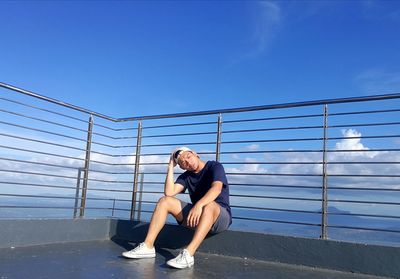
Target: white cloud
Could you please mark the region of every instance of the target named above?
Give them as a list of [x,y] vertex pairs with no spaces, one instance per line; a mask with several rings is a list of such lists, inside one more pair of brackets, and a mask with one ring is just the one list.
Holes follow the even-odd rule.
[[369,94],[376,94],[391,93],[400,91],[400,72],[391,72],[381,69],[369,69],[359,74],[355,77],[355,81],[358,86],[365,92]]
[[246,146],[246,150],[253,151],[259,150],[260,146],[257,144],[251,144],[253,145]]
[[253,36],[252,40],[254,44],[254,50],[247,55],[253,56],[263,52],[268,46],[271,42],[277,28],[282,20],[281,15],[281,10],[280,6],[276,3],[268,1],[259,2],[258,13],[256,16]]
[[281,8],[278,3],[270,1],[261,1],[249,4],[250,10],[250,15],[249,19],[250,27],[248,34],[247,44],[243,53],[231,61],[230,65],[238,63],[244,60],[256,58],[264,53],[271,44],[276,33],[281,24],[282,20]]
[[[341,140],[335,144],[335,149],[338,150],[369,150],[369,148],[365,147],[361,142],[361,133],[353,129],[344,129],[346,130],[342,130],[342,132],[344,139]],[[330,156],[333,161],[335,158],[339,156],[343,157],[362,157],[373,158],[380,153],[376,152],[365,152],[359,151],[361,152],[350,152],[336,153],[340,155],[337,155],[334,154]]]

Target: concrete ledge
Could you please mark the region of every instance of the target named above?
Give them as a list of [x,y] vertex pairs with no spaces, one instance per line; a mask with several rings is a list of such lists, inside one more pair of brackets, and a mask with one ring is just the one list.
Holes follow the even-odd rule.
[[[303,238],[256,233],[232,231],[227,231],[217,235],[209,235],[200,247],[199,251],[208,253],[251,258],[268,261],[307,266],[350,272],[400,278],[400,248],[371,245],[355,244],[344,242]],[[149,223],[132,222],[127,220],[101,219],[36,219],[34,220],[0,220],[0,248],[29,246],[65,242],[74,242],[98,240],[127,240],[137,243],[141,242],[145,238]],[[188,245],[193,235],[192,230],[174,225],[166,225],[160,234],[156,242],[156,247],[178,249]]]
[[[198,250],[209,253],[251,258],[268,261],[323,268],[342,271],[400,278],[400,248],[372,245],[356,244],[337,241],[313,239],[245,232],[227,231],[220,234],[207,237]],[[148,227],[148,223],[142,223],[119,220],[111,220],[110,227],[110,239],[126,239],[137,243],[142,242],[145,237]],[[166,225],[160,234],[156,242],[156,246],[175,249],[183,247],[189,243],[193,234],[191,230],[174,225]]]
[[17,247],[48,244],[52,243],[85,241],[98,240],[104,240],[109,239],[109,233],[110,219],[35,219],[33,220],[0,220],[0,248],[13,247]]

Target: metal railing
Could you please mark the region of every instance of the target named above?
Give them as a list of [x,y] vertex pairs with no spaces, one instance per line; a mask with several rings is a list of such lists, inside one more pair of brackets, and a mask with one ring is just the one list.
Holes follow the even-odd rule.
[[[163,187],[169,155],[175,147],[185,145],[195,149],[203,160],[218,160],[224,165],[230,185],[231,204],[234,222],[232,229],[263,231],[306,236],[367,242],[398,243],[400,239],[400,174],[400,94],[393,94],[302,102],[185,113],[124,118],[114,118],[8,85],[0,82],[1,91],[0,122],[0,171],[3,175],[0,184],[0,218],[67,217],[102,216],[148,220],[158,199],[163,196]],[[188,195],[182,195],[183,199],[188,200]]]

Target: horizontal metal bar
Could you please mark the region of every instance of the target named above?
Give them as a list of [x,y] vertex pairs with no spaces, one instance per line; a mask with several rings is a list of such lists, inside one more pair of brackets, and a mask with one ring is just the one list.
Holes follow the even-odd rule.
[[338,174],[330,173],[329,176],[334,177],[367,177],[384,178],[399,178],[400,176],[400,175],[396,175],[386,174],[380,175],[362,174]]
[[336,128],[340,128],[357,127],[369,127],[382,126],[399,125],[400,123],[400,122],[387,122],[385,123],[369,123],[355,124],[337,125],[331,125],[328,127],[329,129]]
[[239,133],[258,132],[276,131],[289,130],[316,129],[323,129],[323,126],[319,125],[315,126],[307,126],[289,127],[283,127],[271,128],[255,129],[251,129],[233,130],[229,130],[223,131],[223,134]]
[[331,113],[330,112],[329,117],[334,116],[346,116],[350,115],[367,114],[381,113],[400,112],[400,109],[387,109],[385,110],[377,110],[361,111],[345,112],[335,113]]
[[133,166],[136,164],[132,163],[109,163],[101,161],[96,160],[92,160],[89,162],[93,163],[102,164],[102,165],[115,166]]
[[334,199],[330,199],[329,202],[332,203],[351,203],[368,204],[372,204],[389,205],[400,205],[400,203],[398,202],[389,202],[375,201],[371,201],[353,200],[346,200]]
[[332,104],[375,101],[381,100],[400,99],[400,93],[388,94],[382,95],[364,96],[343,98],[329,99],[309,101],[286,103],[277,104],[245,107],[226,109],[222,109],[203,111],[192,112],[173,114],[168,114],[144,116],[140,116],[124,118],[119,118],[117,119],[76,106],[63,102],[26,90],[1,82],[0,83],[0,87],[8,89],[23,94],[46,101],[62,106],[88,114],[89,114],[115,122],[122,122],[140,120],[160,119],[169,118],[173,118],[193,116],[225,114],[239,112],[246,112],[277,109],[324,105]]
[[[69,206],[31,206],[25,205],[27,206],[0,206],[0,208],[5,208],[24,209],[67,209],[78,209],[81,207],[76,207],[72,206],[68,207]],[[85,210],[118,210],[117,208],[107,207],[85,207]],[[35,217],[38,218],[44,218],[42,217]],[[119,210],[123,210],[124,209],[119,209]],[[4,219],[2,218],[0,217],[0,219]],[[47,216],[46,219],[48,218]]]
[[298,150],[300,149],[293,149],[289,150],[259,150],[231,151],[225,151],[220,153],[223,154],[251,154],[270,153],[319,153],[323,151],[322,149],[310,149],[308,150],[304,149]]
[[339,150],[328,150],[325,152],[347,152],[379,152],[385,151],[394,152],[400,151],[400,149],[396,148],[380,148],[378,149],[353,149],[347,150],[343,149]]
[[17,116],[29,119],[35,120],[41,122],[50,124],[62,127],[67,128],[78,131],[83,132],[87,132],[86,130],[63,124],[47,120],[35,117],[29,116],[22,114],[5,110],[1,109],[0,108],[0,112],[1,112]]
[[95,135],[111,139],[116,140],[134,139],[136,139],[136,137],[134,136],[129,136],[119,137],[115,137],[107,135],[100,133],[93,132],[93,135]]
[[1,205],[0,208],[4,208],[21,209],[74,209],[74,207],[72,206],[45,206],[21,205],[17,206],[9,205],[7,206]]
[[218,132],[197,132],[195,133],[186,133],[166,134],[154,135],[142,136],[142,138],[153,138],[168,137],[185,136],[190,136],[207,135],[214,135]]
[[400,230],[387,229],[375,228],[358,227],[354,226],[349,226],[331,225],[326,225],[330,228],[348,229],[361,230],[375,231],[382,232],[399,233],[400,233]]
[[48,102],[55,104],[72,109],[72,110],[79,111],[86,114],[92,115],[109,120],[114,122],[118,120],[111,117],[88,110],[74,105],[51,98],[26,90],[7,84],[0,82],[0,87],[1,87],[32,97]]
[[75,117],[50,110],[27,104],[17,101],[1,97],[0,98],[0,99],[5,101],[23,106],[46,112],[49,113],[67,118],[75,120],[80,122],[87,123],[87,120],[85,120]]
[[339,164],[360,164],[358,165],[367,164],[400,164],[400,162],[399,161],[395,162],[397,161],[361,161],[345,162],[341,162],[337,161],[339,162],[326,162],[326,164],[336,165]]
[[400,191],[400,187],[399,189],[389,188],[375,188],[367,187],[363,188],[349,187],[334,187],[330,186],[329,189],[330,190],[348,190],[365,191]]
[[131,157],[135,157],[135,155],[127,154],[110,154],[102,152],[94,151],[92,149],[91,153],[96,154],[97,154],[109,157],[116,158]]
[[142,147],[158,147],[175,146],[186,146],[203,145],[215,145],[215,142],[191,142],[181,143],[177,142],[179,143],[175,143],[157,144],[143,144]]
[[[74,199],[79,198],[77,199],[82,199],[81,197],[67,196],[62,196],[38,195],[34,195],[16,194],[0,194],[0,196],[10,197],[23,198],[41,198],[60,199]],[[85,198],[89,200],[106,201],[112,201],[115,199],[111,198],[104,198],[90,197]]]
[[315,226],[319,227],[321,225],[319,224],[303,222],[296,222],[279,220],[267,219],[256,218],[242,217],[236,216],[232,216],[232,219],[244,220],[251,221],[256,221],[267,222],[278,223],[296,225]]
[[165,125],[149,126],[145,126],[141,129],[145,130],[149,129],[166,128],[176,127],[191,126],[207,125],[212,124],[214,125],[218,122],[216,121],[212,122],[206,122],[190,123],[172,124]]
[[[324,163],[320,161],[312,162],[299,162],[301,161],[295,162],[288,161],[280,162],[276,161],[262,162],[256,162],[258,161],[250,162],[252,161],[232,162],[220,161],[221,163],[226,165],[230,164],[241,165],[255,165],[253,164],[260,165],[313,165],[322,164]],[[338,161],[336,162],[326,162],[327,165],[331,165],[352,164],[361,164],[359,165],[366,164],[400,164],[400,161],[346,161]],[[168,163],[163,163],[166,164]]]
[[124,118],[119,118],[118,121],[146,120],[156,119],[173,118],[194,116],[226,114],[231,113],[256,111],[299,107],[335,104],[344,103],[362,102],[383,100],[396,99],[400,99],[400,93],[394,93],[396,94],[378,95],[370,96],[354,97],[335,99],[330,99],[310,101],[300,102],[284,103],[272,105],[266,105],[245,107],[226,109],[211,110],[205,111],[191,112],[175,114],[168,114],[145,116],[140,116]]
[[[324,150],[247,150],[243,151],[225,151],[220,153],[223,154],[251,154],[270,153],[295,153],[316,152],[321,152]],[[347,153],[350,152],[367,152],[396,151],[400,151],[400,149],[393,148],[395,149],[387,148],[381,148],[379,149],[340,149],[336,150],[330,149],[332,150],[326,150],[326,152],[336,153],[339,152]]]
[[138,190],[137,192],[147,194],[164,194],[164,192],[162,191],[148,191],[146,190],[142,191]]
[[279,139],[261,140],[249,140],[231,141],[222,141],[222,144],[236,144],[255,143],[259,143],[278,142],[288,142],[311,141],[321,141],[324,139],[320,137],[316,137],[318,138],[293,138]]
[[268,162],[261,162],[253,161],[255,162],[247,161],[240,161],[234,162],[220,161],[221,164],[226,165],[232,164],[237,165],[255,165],[253,164],[260,165],[279,165],[284,164],[284,165],[288,164],[295,165],[297,164],[302,165],[312,165],[323,164],[323,162],[299,162],[289,162],[291,161],[283,162],[270,161]]
[[126,184],[130,184],[133,182],[131,181],[126,181],[110,180],[105,180],[99,179],[89,178],[88,181],[92,181],[106,183],[117,183]]
[[383,215],[365,214],[352,213],[336,212],[328,212],[328,215],[343,216],[350,216],[363,217],[380,218],[398,219],[400,219],[400,216],[388,215]]
[[8,161],[13,162],[24,163],[38,165],[54,167],[69,169],[76,169],[84,167],[82,166],[71,166],[59,165],[47,163],[37,162],[28,161],[24,160],[14,159],[2,157],[0,157],[0,160]]
[[[169,156],[172,154],[169,152],[167,153],[145,153],[139,155],[141,156]],[[198,155],[207,155],[212,154],[212,155],[216,153],[214,152],[197,152]]]
[[105,129],[117,132],[124,131],[132,131],[137,130],[137,127],[127,128],[114,128],[104,125],[96,123],[94,123],[92,124],[96,127],[106,128]]
[[75,147],[59,144],[46,141],[34,139],[32,138],[23,137],[9,134],[0,133],[0,136],[8,137],[16,139],[25,140],[27,141],[40,143],[49,145],[61,147],[76,150],[81,151],[85,151],[85,149]]
[[47,174],[34,172],[30,172],[17,170],[1,169],[0,168],[0,172],[6,172],[22,174],[35,175],[43,176],[48,177],[66,178],[67,179],[76,179],[76,177],[67,176],[51,174]]
[[265,121],[275,120],[294,119],[310,118],[317,117],[322,117],[325,115],[321,114],[312,114],[308,115],[302,115],[294,116],[296,115],[288,116],[273,117],[263,118],[246,119],[240,120],[226,120],[222,123],[226,124],[239,123],[246,122]]
[[[90,191],[108,192],[113,192],[128,193],[132,193],[132,190],[128,190],[116,189],[110,189],[106,188],[108,189],[100,188],[90,188]],[[131,201],[130,199],[129,201]]]
[[92,144],[94,144],[107,147],[112,148],[116,148],[114,149],[121,148],[133,148],[137,146],[133,145],[111,145],[98,142],[92,142]]
[[321,214],[321,211],[314,211],[298,210],[286,209],[272,208],[258,207],[242,206],[234,205],[230,205],[231,208],[245,209],[256,210],[276,211],[282,212],[301,213],[320,214]]
[[273,196],[264,196],[258,195],[260,196],[250,195],[242,195],[230,194],[230,197],[234,197],[251,198],[255,198],[272,199],[278,199],[287,200],[304,201],[321,201],[321,199],[319,197],[318,199],[314,198],[307,198],[291,197]]
[[[150,201],[142,200],[142,203],[151,204],[156,204],[158,203],[154,201]],[[144,212],[143,209],[142,212]],[[153,211],[148,211],[151,212]]]
[[296,188],[315,189],[320,189],[323,187],[321,186],[310,186],[294,185],[290,185],[264,184],[245,183],[229,183],[229,186],[236,186],[255,187],[263,187],[282,188]]
[[65,196],[65,197],[58,196],[54,196],[38,195],[33,195],[15,194],[6,194],[0,193],[0,196],[8,197],[12,197],[33,198],[42,198],[59,199],[75,199],[75,197],[69,197]]
[[358,136],[348,137],[350,136],[342,137],[336,137],[326,138],[329,140],[340,140],[357,139],[379,139],[384,138],[382,139],[391,138],[396,138],[400,137],[399,133],[394,135],[382,135],[362,136]]
[[246,172],[241,173],[227,172],[226,175],[240,175],[253,176],[251,175],[258,176],[292,176],[311,177],[320,177],[323,175],[321,174],[300,174],[292,173],[294,174],[286,173],[250,173]]
[[76,188],[77,187],[67,186],[54,185],[44,184],[28,183],[16,182],[4,181],[0,181],[0,184],[18,185],[22,186],[35,187],[52,188],[68,189],[75,190]]
[[62,137],[79,141],[85,142],[86,140],[75,137],[65,135],[48,131],[40,129],[33,128],[17,124],[5,122],[4,121],[0,121],[0,124],[8,125],[11,126],[16,127],[33,131],[38,132],[44,133],[48,134]]
[[103,174],[118,175],[131,175],[133,174],[133,170],[132,172],[118,172],[102,171],[94,169],[90,169],[90,172],[102,173]]
[[152,165],[157,166],[155,165],[159,166],[157,165],[163,165],[167,166],[168,164],[168,162],[152,162],[150,163],[139,163],[139,165],[147,166],[150,165],[150,166]]
[[[223,144],[239,144],[254,143],[258,143],[279,142],[290,142],[297,141],[295,142],[308,141],[321,141],[324,139],[320,137],[316,137],[318,138],[293,138],[279,139],[259,140],[251,140],[231,141],[222,141]],[[395,138],[400,137],[400,135],[386,135],[384,136],[367,136],[347,137],[335,137],[327,138],[327,140],[334,140],[353,139],[370,139],[377,138],[375,139],[382,138]]]

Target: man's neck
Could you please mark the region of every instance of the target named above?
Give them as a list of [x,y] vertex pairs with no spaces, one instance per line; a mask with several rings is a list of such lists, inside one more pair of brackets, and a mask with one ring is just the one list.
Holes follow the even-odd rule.
[[201,160],[199,160],[199,163],[198,168],[193,172],[195,173],[199,173],[205,166],[206,162],[205,162]]

